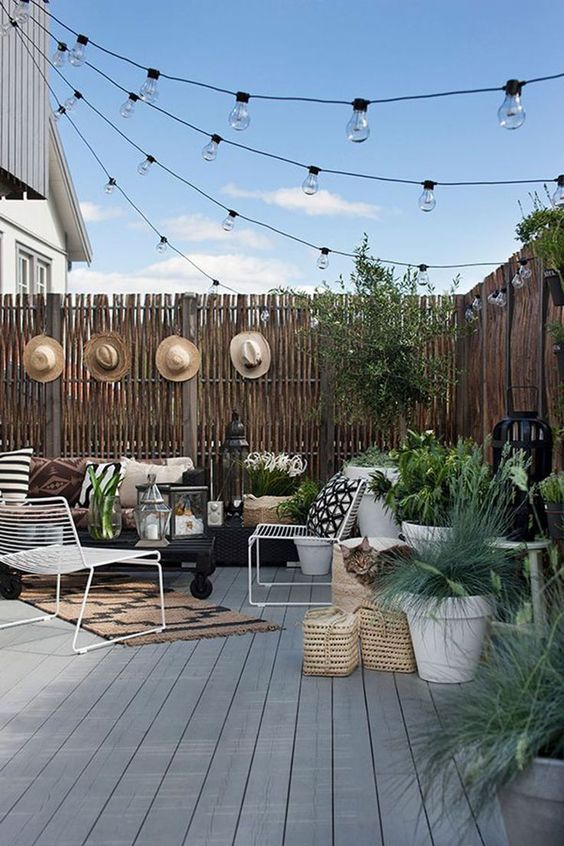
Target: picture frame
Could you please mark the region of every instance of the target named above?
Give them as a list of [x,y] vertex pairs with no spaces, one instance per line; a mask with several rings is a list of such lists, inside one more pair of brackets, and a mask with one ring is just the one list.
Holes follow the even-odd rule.
[[172,512],[169,531],[171,540],[205,536],[207,532],[207,515],[208,489],[204,486],[171,485],[169,492],[169,505]]

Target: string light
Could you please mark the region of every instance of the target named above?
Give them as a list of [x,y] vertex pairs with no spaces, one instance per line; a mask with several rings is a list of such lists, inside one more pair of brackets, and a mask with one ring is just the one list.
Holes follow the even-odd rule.
[[151,155],[147,155],[144,161],[143,161],[138,165],[137,170],[138,174],[142,176],[146,175],[152,165],[155,163],[156,159]]
[[318,174],[320,173],[320,168],[311,165],[308,170],[308,174],[302,184],[302,189],[306,195],[312,195],[316,194],[319,188]]
[[66,55],[68,48],[66,43],[59,41],[57,44],[57,48],[52,57],[52,63],[54,67],[59,68],[63,67],[65,63]]
[[110,177],[104,187],[104,189],[105,193],[109,195],[113,193],[117,184],[115,178],[111,177]]
[[139,91],[139,98],[148,103],[153,103],[157,100],[159,95],[158,88],[158,80],[160,76],[160,72],[156,69],[150,67],[147,71],[147,77]]
[[213,134],[209,143],[202,148],[202,157],[207,161],[214,161],[217,156],[219,145],[222,139],[219,135]]
[[166,252],[168,247],[168,241],[166,237],[164,236],[160,236],[160,239],[156,246],[156,249],[158,253],[162,254]]
[[430,279],[428,273],[428,265],[424,264],[420,264],[418,267],[418,271],[416,279],[416,283],[419,285],[428,286],[430,285]]
[[328,258],[330,250],[326,247],[320,248],[320,254],[317,260],[317,266],[320,270],[324,270],[328,268],[329,262],[329,258]]
[[506,306],[507,300],[507,288],[503,288],[500,290],[495,290],[488,295],[487,299],[489,303],[498,307],[502,308]]
[[525,121],[526,115],[524,108],[521,102],[521,97],[523,82],[515,79],[509,79],[504,87],[506,97],[498,110],[498,118],[500,126],[509,130],[513,130],[522,126]]
[[66,112],[68,112],[72,110],[80,99],[82,99],[82,95],[80,91],[75,90],[72,96],[66,99],[64,103],[64,107]]
[[474,298],[471,305],[472,305],[473,310],[478,314],[482,309],[483,304],[482,303],[482,299],[480,295],[479,294],[474,297]]
[[217,293],[217,289],[220,285],[221,283],[216,279],[212,279],[209,287],[207,291],[208,295],[215,297]]
[[66,109],[63,105],[59,105],[56,111],[53,112],[53,119],[57,122],[59,121],[62,116],[66,113]]
[[360,143],[366,141],[370,134],[370,130],[368,122],[367,110],[369,105],[369,101],[362,98],[355,98],[352,103],[353,113],[346,127],[346,136],[349,141]]
[[229,232],[233,230],[235,224],[235,220],[238,215],[237,211],[229,210],[228,214],[224,220],[223,219],[222,227],[224,231]]
[[120,114],[122,117],[127,119],[132,117],[135,110],[135,106],[139,99],[138,95],[132,92],[128,93],[128,99],[124,102],[120,108]]
[[247,129],[250,123],[250,116],[248,106],[250,96],[247,92],[236,92],[236,101],[234,106],[229,115],[229,124],[234,130],[241,131]]
[[520,289],[532,278],[532,272],[528,265],[528,259],[519,259],[519,268],[512,279],[512,284],[515,289]]
[[13,11],[13,18],[18,24],[22,24],[26,23],[29,18],[30,10],[30,5],[29,0],[16,0],[15,7]]
[[475,320],[477,316],[476,312],[474,310],[470,304],[466,306],[464,313],[464,317],[467,322],[471,322]]
[[554,207],[559,208],[564,208],[564,174],[562,174],[557,177],[557,186],[555,191],[552,196],[552,203]]
[[262,324],[266,326],[268,323],[270,319],[270,313],[269,309],[265,306],[264,306],[260,314],[260,320]]
[[76,39],[76,43],[69,53],[69,63],[74,66],[80,66],[84,64],[86,57],[86,49],[89,39],[84,34],[79,34]]
[[437,183],[430,180],[426,180],[422,183],[423,187],[423,191],[419,198],[419,208],[425,212],[430,212],[436,207],[436,199],[434,193],[434,189]]

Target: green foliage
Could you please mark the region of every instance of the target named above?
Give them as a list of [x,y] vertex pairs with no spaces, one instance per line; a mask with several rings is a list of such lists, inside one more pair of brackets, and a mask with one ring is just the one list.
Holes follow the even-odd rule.
[[547,324],[546,328],[547,328],[552,338],[555,345],[561,345],[564,349],[564,324],[559,322],[552,322]]
[[117,495],[117,490],[121,481],[121,475],[117,473],[106,478],[97,478],[93,467],[89,465],[88,470],[89,478],[92,486],[91,499],[99,515],[99,526],[90,526],[90,532],[96,540],[112,540],[114,536],[113,515],[114,500]]
[[93,467],[89,465],[88,470],[89,477],[92,487],[92,496],[100,500],[107,498],[113,499],[116,495],[117,489],[121,481],[121,477],[119,473],[100,478],[96,477],[95,472]]
[[543,500],[547,503],[555,503],[564,505],[564,471],[550,475],[539,483],[539,487]]
[[302,525],[306,523],[308,513],[311,506],[321,489],[319,484],[309,479],[307,479],[302,482],[297,490],[290,499],[282,503],[278,506],[277,511],[279,516],[291,519],[293,523]]
[[547,269],[555,270],[560,276],[561,284],[563,284],[564,258],[564,209],[545,206],[537,196],[533,196],[533,210],[520,221],[516,228],[517,239],[525,246],[530,248],[535,256],[542,259],[545,263]]
[[390,467],[394,466],[394,461],[390,457],[388,453],[381,451],[377,446],[371,446],[362,453],[349,460],[348,465],[352,467]]
[[308,464],[298,455],[292,456],[282,453],[277,454],[269,452],[253,452],[248,455],[243,463],[245,475],[245,492],[256,497],[267,496],[286,496],[294,494],[299,487],[301,478]]

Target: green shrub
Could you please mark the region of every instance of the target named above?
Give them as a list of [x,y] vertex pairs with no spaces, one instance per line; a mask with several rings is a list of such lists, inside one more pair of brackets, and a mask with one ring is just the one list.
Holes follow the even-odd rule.
[[354,467],[391,467],[395,466],[395,463],[388,453],[381,451],[377,446],[371,446],[362,453],[352,458],[348,463],[349,466]]
[[539,487],[543,500],[547,503],[564,504],[564,471],[549,476],[539,483]]
[[321,489],[319,484],[311,480],[307,479],[302,482],[297,490],[290,499],[280,504],[277,509],[279,517],[289,518],[293,523],[302,525],[306,523],[308,513],[311,506]]
[[535,256],[543,260],[546,268],[556,271],[560,277],[560,282],[564,285],[564,208],[546,207],[536,195],[533,199],[533,211],[524,217],[516,227],[517,238],[525,247],[529,247]]

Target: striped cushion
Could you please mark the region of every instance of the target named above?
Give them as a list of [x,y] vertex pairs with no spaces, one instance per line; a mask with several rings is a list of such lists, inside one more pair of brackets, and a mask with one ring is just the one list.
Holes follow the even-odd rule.
[[91,466],[94,470],[96,478],[100,480],[104,488],[110,478],[118,474],[122,479],[126,468],[119,462],[97,463],[87,462],[85,466],[85,475],[80,495],[77,503],[79,507],[88,508],[90,503],[90,499],[92,492],[92,486],[88,470]]
[[13,497],[19,498],[28,496],[31,459],[33,452],[33,448],[27,448],[11,452],[0,453],[0,490],[3,496],[7,498]]

